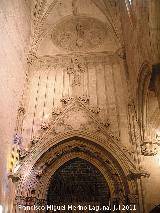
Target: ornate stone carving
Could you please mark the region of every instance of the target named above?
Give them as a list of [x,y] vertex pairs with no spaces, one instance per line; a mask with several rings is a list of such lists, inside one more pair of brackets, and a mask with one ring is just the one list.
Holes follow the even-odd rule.
[[134,204],[138,203],[139,196],[136,194],[128,194],[128,200],[130,204]]
[[[82,131],[83,130],[93,132],[100,132],[101,127],[105,132],[105,130],[109,125],[109,123],[103,123],[101,119],[99,118],[98,113],[100,112],[100,108],[95,106],[96,107],[89,107],[88,103],[89,99],[86,95],[82,97],[63,97],[61,100],[65,109],[61,108],[58,109],[59,115],[53,115],[53,120],[57,119],[57,120],[54,125],[53,129],[56,134],[72,130],[78,130]],[[94,121],[96,119],[98,123],[99,121],[99,125],[96,125]],[[65,111],[66,108],[66,113]]]
[[31,145],[37,144],[36,143],[39,141],[39,137],[38,136],[34,136],[31,141]]
[[43,171],[47,166],[44,164],[43,166],[36,168],[35,173],[37,179],[38,179],[42,176],[43,172]]
[[147,171],[142,170],[136,171],[130,170],[130,174],[128,175],[128,179],[131,180],[140,179],[142,177],[148,178],[150,175]]
[[9,173],[8,178],[11,178],[13,183],[18,182],[20,179],[21,178],[19,174]]
[[143,144],[141,146],[141,150],[143,155],[148,156],[152,156],[156,155],[158,151],[157,148],[157,144],[155,143],[150,142],[146,141],[147,142],[143,142]]
[[37,58],[36,53],[35,53],[31,51],[30,51],[27,58],[27,63],[29,64],[33,64],[33,63]]
[[23,148],[22,147],[19,151],[19,157],[21,161],[23,159],[27,156],[28,152],[28,151]]
[[61,108],[57,107],[55,108],[53,108],[52,110],[52,114],[53,118],[55,116],[59,116],[57,115],[61,114],[62,111]]
[[41,123],[41,128],[42,130],[46,130],[48,127],[48,123],[44,121]]
[[80,86],[81,84],[81,73],[84,73],[86,70],[86,66],[84,62],[85,61],[79,58],[81,57],[74,57],[70,59],[72,60],[71,61],[70,63],[67,67],[67,74],[71,75],[72,73],[73,77],[72,86],[76,86],[76,85]]
[[23,105],[21,105],[18,109],[18,114],[20,115],[24,115],[25,113],[25,109]]
[[66,106],[73,101],[80,101],[82,103],[88,104],[89,102],[89,97],[85,95],[77,97],[72,97],[66,96],[61,99],[61,101],[63,104],[63,106]]
[[98,114],[100,111],[101,110],[100,107],[94,106],[92,106],[89,108],[92,113]]
[[63,106],[67,105],[69,103],[73,100],[75,99],[72,97],[66,96],[64,97],[60,100],[63,104]]
[[93,49],[99,46],[104,42],[106,34],[106,28],[104,24],[100,21],[96,19],[92,18],[80,17],[74,16],[57,24],[53,30],[52,35],[52,39],[54,44],[66,50],[73,51],[84,51]]
[[[93,64],[100,64],[105,63],[109,65],[113,64],[112,63],[115,59],[115,54],[114,54],[110,52],[97,52],[99,53],[95,53],[91,54],[87,53],[76,54],[74,53],[66,55],[67,54],[63,54],[52,56],[47,56],[39,57],[35,58],[32,62],[33,66],[32,67],[33,71],[37,72],[37,70],[43,70],[44,73],[44,70],[53,69],[58,69],[60,68],[65,70],[63,71],[67,71],[66,67],[70,67],[71,65],[71,60],[78,59],[78,63],[80,64],[80,67],[77,69],[86,69],[87,65],[87,63]],[[82,71],[84,70],[80,70]]]

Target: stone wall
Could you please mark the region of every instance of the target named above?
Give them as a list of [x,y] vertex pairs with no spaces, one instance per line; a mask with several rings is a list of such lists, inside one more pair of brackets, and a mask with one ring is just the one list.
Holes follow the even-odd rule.
[[51,117],[54,110],[62,107],[64,98],[72,98],[74,97],[89,98],[89,106],[93,108],[93,111],[97,110],[97,113],[104,124],[105,123],[110,122],[110,128],[116,138],[120,138],[122,143],[127,147],[130,147],[128,140],[127,102],[128,95],[127,90],[127,86],[125,82],[124,70],[123,63],[119,63],[123,60],[114,55],[101,55],[91,56],[93,55],[84,56],[86,55],[68,56],[64,55],[51,57],[46,57],[40,58],[36,61],[34,63],[31,68],[29,78],[28,91],[26,91],[26,100],[25,109],[26,111],[23,123],[22,131],[23,139],[23,145],[26,147],[40,129],[42,123],[47,122],[50,117]]
[[[140,67],[145,63],[150,66],[150,73],[152,72],[151,65],[159,63],[159,38],[158,40],[159,32],[159,5],[159,1],[154,0],[148,1],[143,1],[133,0],[131,5],[128,0],[122,3],[128,2],[126,10],[122,10],[122,18],[123,36],[127,59],[128,74],[128,78],[130,83],[129,88],[131,96],[133,97],[136,104],[138,101],[138,88],[139,81],[140,71]],[[150,179],[144,179],[142,182],[143,193],[145,205],[145,211],[148,212],[155,206],[159,204],[160,197],[159,196],[159,191],[160,191],[158,178],[159,176],[159,154],[154,156],[148,156],[142,157],[142,161],[145,169],[150,173]],[[154,123],[159,123],[159,116],[154,116],[160,109],[155,110],[155,107],[158,105],[157,100],[154,104],[154,101],[148,98],[147,100],[149,105],[147,112],[144,116],[150,117],[154,119]],[[146,127],[145,131],[149,134],[151,132],[156,130],[154,125],[150,122],[149,127]],[[145,91],[149,98],[150,93],[147,87]],[[152,142],[157,139],[152,137],[151,142]],[[125,8],[124,4],[121,8]],[[157,96],[159,93],[157,91]]]
[[[27,5],[25,1],[21,0],[6,0],[8,1],[2,0],[0,3],[0,67],[0,77],[1,81],[0,86],[1,95],[0,106],[0,121],[1,119],[0,128],[0,138],[1,142],[0,155],[0,204],[5,204],[7,201],[7,196],[9,192],[8,185],[7,170],[9,165],[10,159],[10,150],[13,139],[17,110],[21,96],[22,92],[26,69],[26,60],[27,46],[25,46],[29,44],[29,36],[30,32],[29,28],[30,22],[30,18],[29,5]],[[8,199],[12,199],[10,196]]]

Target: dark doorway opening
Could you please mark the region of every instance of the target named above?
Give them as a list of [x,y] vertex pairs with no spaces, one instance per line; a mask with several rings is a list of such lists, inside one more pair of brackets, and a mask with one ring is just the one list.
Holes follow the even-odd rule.
[[[105,206],[109,205],[110,199],[110,191],[107,183],[103,176],[97,168],[87,161],[79,158],[75,158],[67,162],[57,170],[51,179],[50,184],[48,191],[47,204],[55,208],[59,208],[56,212],[82,212],[80,213],[87,212],[97,212],[94,208],[99,207],[101,208]],[[105,210],[99,210],[98,212],[109,212],[111,211]],[[55,212],[53,209],[47,212]],[[78,207],[77,208],[73,210],[74,207]],[[84,207],[87,206],[87,210],[86,207]]]

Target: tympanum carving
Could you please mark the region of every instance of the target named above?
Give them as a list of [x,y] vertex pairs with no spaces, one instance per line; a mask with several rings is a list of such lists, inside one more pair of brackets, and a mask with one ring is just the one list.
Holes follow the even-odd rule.
[[93,49],[99,46],[105,41],[106,33],[106,29],[105,24],[95,18],[87,17],[74,16],[62,21],[55,26],[52,33],[52,39],[54,44],[66,50],[73,51],[84,51]]

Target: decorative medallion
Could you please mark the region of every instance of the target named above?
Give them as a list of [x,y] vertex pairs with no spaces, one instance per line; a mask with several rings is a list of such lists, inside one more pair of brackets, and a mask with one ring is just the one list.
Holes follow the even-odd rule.
[[84,51],[93,49],[98,47],[104,42],[106,35],[106,29],[105,24],[98,20],[93,18],[81,17],[72,17],[70,18],[65,20],[57,24],[54,29],[52,33],[52,39],[54,44],[66,50],[71,51]]

